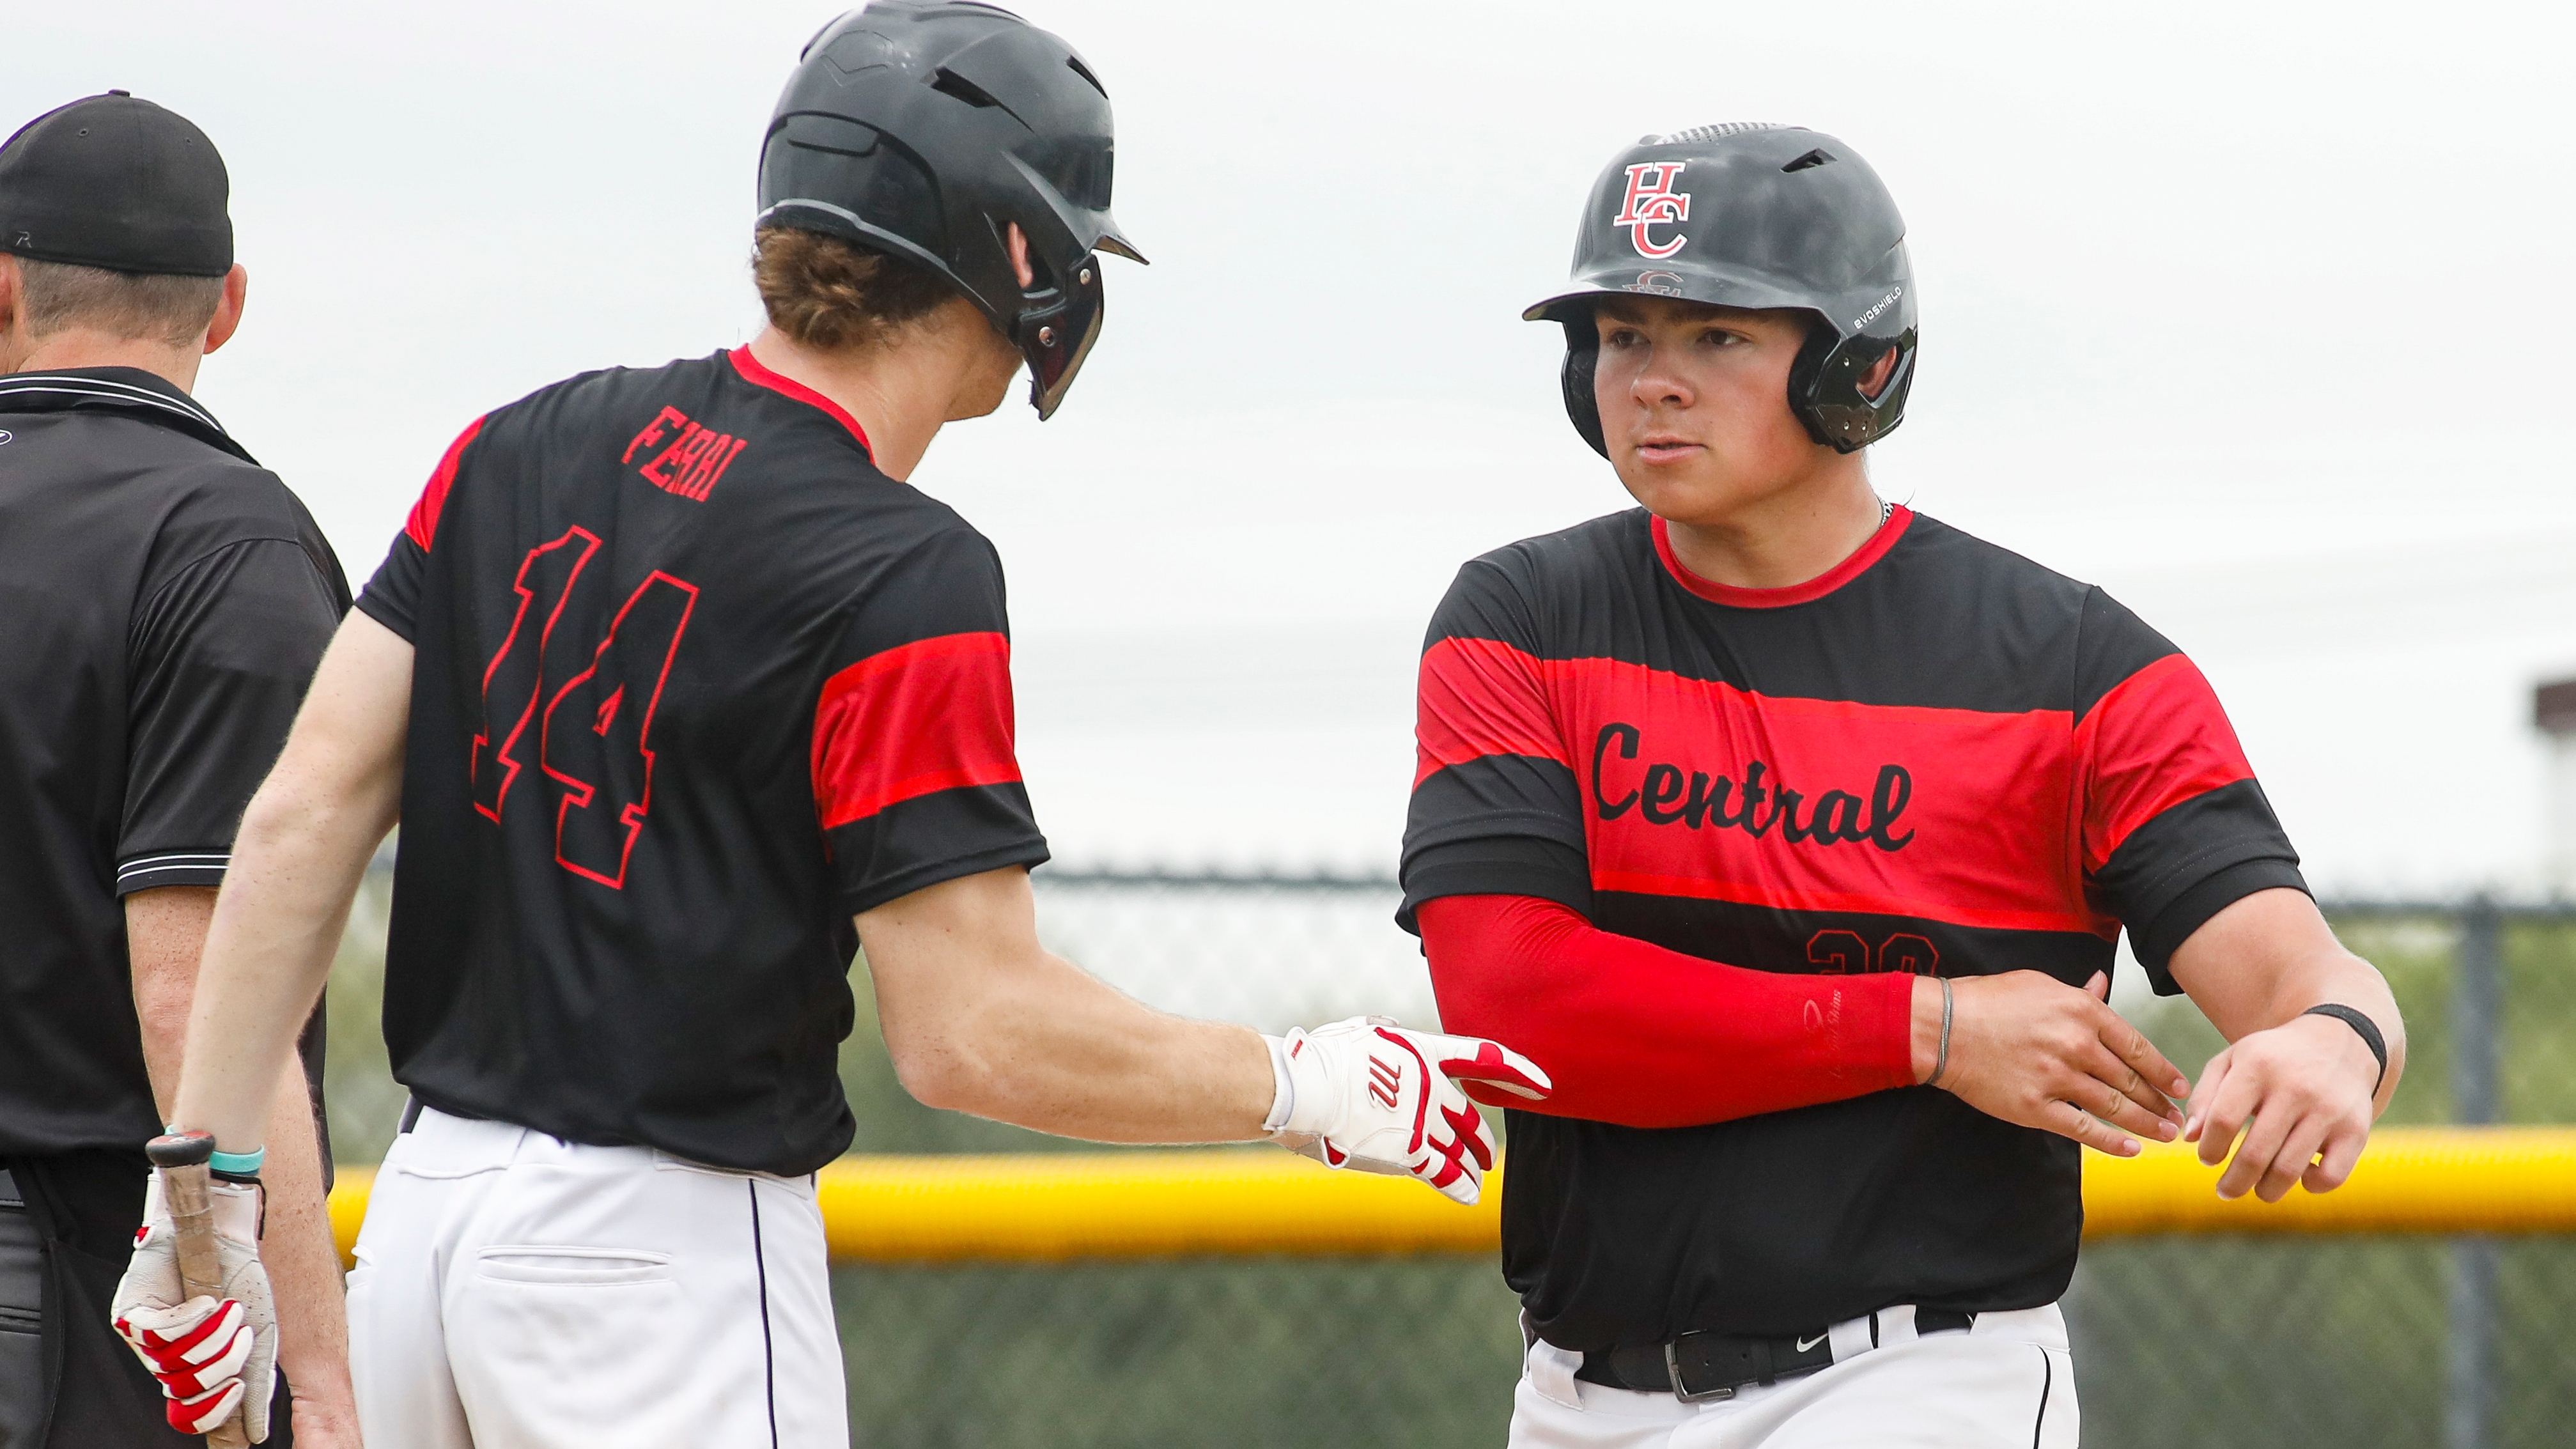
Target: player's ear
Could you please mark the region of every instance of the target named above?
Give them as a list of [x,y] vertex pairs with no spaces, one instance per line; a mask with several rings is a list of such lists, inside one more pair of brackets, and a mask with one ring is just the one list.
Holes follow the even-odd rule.
[[1035,274],[1029,259],[1027,238],[1017,223],[1008,223],[1007,237],[1009,252],[1019,283],[1024,290],[1034,285]]
[[235,263],[223,279],[222,294],[210,323],[203,346],[203,353],[211,354],[228,342],[238,328],[246,304],[247,272],[244,266]]
[[4,337],[16,328],[20,302],[21,276],[17,259],[12,255],[0,254],[0,337]]

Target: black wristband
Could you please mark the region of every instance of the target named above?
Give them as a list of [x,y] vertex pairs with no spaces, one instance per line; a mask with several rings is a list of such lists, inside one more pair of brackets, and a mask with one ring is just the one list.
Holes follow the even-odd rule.
[[2380,1029],[2370,1016],[2356,1008],[2338,1003],[2328,1003],[2311,1007],[2300,1014],[2331,1017],[2347,1024],[2358,1034],[2372,1053],[2378,1064],[2378,1075],[2375,1079],[2372,1094],[2375,1098],[2379,1086],[2384,1083],[2388,1060],[2386,1043]]

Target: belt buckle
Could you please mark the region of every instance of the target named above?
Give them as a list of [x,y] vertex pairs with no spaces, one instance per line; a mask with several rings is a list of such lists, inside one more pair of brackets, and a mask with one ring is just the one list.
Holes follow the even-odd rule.
[[1688,1387],[1684,1373],[1677,1356],[1676,1349],[1682,1338],[1704,1336],[1699,1334],[1685,1334],[1663,1344],[1663,1353],[1672,1390],[1679,1402],[1690,1404],[1728,1400],[1736,1395],[1740,1382],[1696,1390]]

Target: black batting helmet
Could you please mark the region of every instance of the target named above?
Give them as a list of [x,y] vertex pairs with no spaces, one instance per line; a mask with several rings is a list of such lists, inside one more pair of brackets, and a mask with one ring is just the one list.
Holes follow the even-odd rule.
[[[1120,235],[1110,212],[1113,150],[1111,110],[1104,86],[1066,42],[996,7],[953,0],[881,0],[831,22],[809,42],[782,96],[764,142],[759,177],[760,226],[786,226],[836,235],[927,267],[953,285],[1028,357],[1034,405],[1043,418],[1054,413],[1099,334],[1104,306],[1097,251],[1145,261]],[[1025,233],[1035,282],[1023,289],[1007,248],[1011,222]]]
[[1880,178],[1848,145],[1811,130],[1763,123],[1728,123],[1645,137],[1610,163],[1595,184],[1581,221],[1569,289],[1527,308],[1524,318],[1562,322],[1569,345],[1561,379],[1568,413],[1588,444],[1608,456],[1592,380],[1599,344],[1591,313],[1597,298],[1612,294],[1656,295],[1742,308],[1807,310],[1820,319],[1791,369],[1788,402],[1814,439],[1849,454],[1897,427],[1911,380],[1917,339],[1914,289],[1900,214]]

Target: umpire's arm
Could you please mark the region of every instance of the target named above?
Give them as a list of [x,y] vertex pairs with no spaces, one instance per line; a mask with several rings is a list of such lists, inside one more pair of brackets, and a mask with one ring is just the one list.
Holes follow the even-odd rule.
[[413,655],[412,646],[364,613],[352,611],[342,623],[312,682],[281,757],[248,806],[211,924],[198,977],[172,1121],[215,1133],[219,1149],[238,1153],[262,1146],[274,1087],[293,1051],[296,1034],[318,998],[368,859],[398,818]]
[[[2405,1068],[2406,1042],[2403,1022],[2387,983],[2374,966],[2342,948],[2308,894],[2279,887],[2249,894],[2213,915],[2171,953],[2170,974],[2232,1044],[2208,1063],[2189,1104],[2183,1137],[2199,1143],[2202,1161],[2215,1165],[2242,1134],[2244,1140],[2218,1186],[2222,1196],[2237,1197],[2251,1189],[2266,1202],[2277,1201],[2298,1181],[2313,1193],[2331,1190],[2348,1177]],[[2321,1004],[2355,1008],[2377,1026],[2387,1056],[2385,1070],[2357,1028],[2333,1016],[2306,1014]]]

